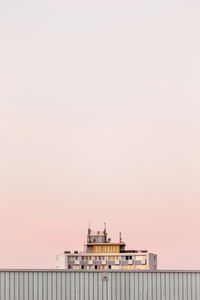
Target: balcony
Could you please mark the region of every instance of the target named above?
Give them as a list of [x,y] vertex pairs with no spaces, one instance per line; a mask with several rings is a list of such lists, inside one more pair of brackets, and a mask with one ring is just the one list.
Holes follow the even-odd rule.
[[133,260],[131,259],[128,260],[128,265],[132,265],[133,264]]

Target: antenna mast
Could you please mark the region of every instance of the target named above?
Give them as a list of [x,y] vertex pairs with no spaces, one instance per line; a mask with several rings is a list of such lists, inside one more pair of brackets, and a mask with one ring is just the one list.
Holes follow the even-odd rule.
[[119,236],[119,241],[121,244],[122,240],[122,235],[120,231]]

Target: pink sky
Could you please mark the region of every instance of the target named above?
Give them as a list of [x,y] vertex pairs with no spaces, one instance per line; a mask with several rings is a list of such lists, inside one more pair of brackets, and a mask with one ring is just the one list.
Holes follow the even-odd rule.
[[89,222],[94,229],[102,229],[104,221],[113,240],[118,240],[119,230],[130,249],[145,249],[158,254],[158,267],[164,269],[200,269],[198,254],[200,250],[199,232],[200,190],[200,100],[200,55],[199,19],[200,5],[195,1],[169,1],[165,3],[156,0],[150,1],[91,1],[58,1],[52,0],[20,1],[20,6],[13,0],[0,2],[1,55],[0,60],[0,206],[0,268],[53,268],[55,263],[53,255],[67,250],[82,250]]

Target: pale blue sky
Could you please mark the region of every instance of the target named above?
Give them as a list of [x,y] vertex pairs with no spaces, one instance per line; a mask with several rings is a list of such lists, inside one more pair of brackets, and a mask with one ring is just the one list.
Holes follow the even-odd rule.
[[[54,262],[53,254],[71,248],[81,248],[89,221],[97,227],[107,220],[110,231],[117,237],[119,230],[123,232],[130,248],[146,248],[159,254],[160,268],[200,268],[188,254],[195,249],[200,252],[200,244],[197,239],[199,226],[200,134],[200,54],[200,3],[196,1],[59,1],[9,1],[1,0],[0,5],[0,127],[0,224],[4,231],[1,237],[2,245],[0,263],[3,267],[51,267]],[[181,249],[182,256],[178,255]]]

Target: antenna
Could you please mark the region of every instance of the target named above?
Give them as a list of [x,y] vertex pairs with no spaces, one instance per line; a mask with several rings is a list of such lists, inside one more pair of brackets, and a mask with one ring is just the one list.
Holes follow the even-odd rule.
[[103,230],[104,236],[104,243],[108,242],[107,241],[107,236],[106,227],[106,223],[104,223],[104,232]]
[[89,221],[88,234],[90,235],[91,232],[90,223]]
[[119,236],[119,241],[121,244],[122,240],[122,235],[120,231]]

